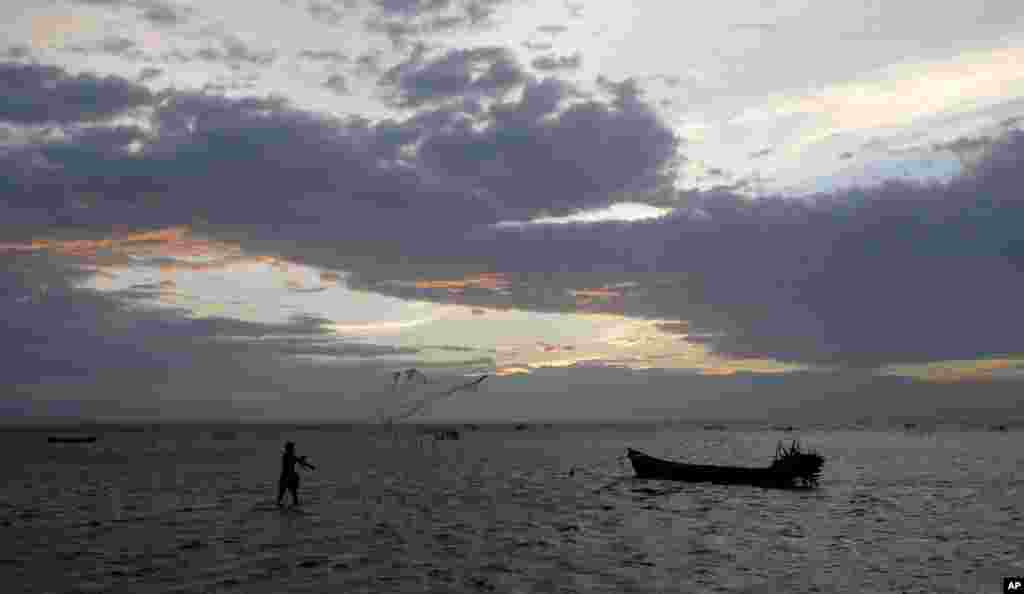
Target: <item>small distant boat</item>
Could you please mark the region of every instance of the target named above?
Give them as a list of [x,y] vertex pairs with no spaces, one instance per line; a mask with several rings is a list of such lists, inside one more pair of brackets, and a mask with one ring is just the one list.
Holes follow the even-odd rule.
[[707,424],[709,425],[704,425],[703,429],[710,431],[720,431],[728,429],[725,425],[719,424]]
[[519,423],[521,424],[515,424],[514,429],[517,431],[524,431],[530,427],[526,424]]
[[433,433],[435,440],[458,440],[462,437],[459,432],[455,430],[441,430]]
[[47,441],[50,443],[92,443],[97,441],[97,437],[89,435],[67,435],[63,436],[49,436]]
[[801,451],[795,441],[790,449],[785,449],[780,445],[772,465],[766,468],[755,468],[690,464],[660,459],[631,448],[627,448],[627,455],[638,478],[669,480],[692,482],[706,482],[718,484],[738,484],[770,488],[793,489],[809,489],[817,487],[824,460],[818,453]]
[[1007,432],[1008,430],[1008,426],[1004,424],[999,424],[1001,425],[992,425],[991,430],[999,432]]
[[790,432],[794,431],[794,427],[790,425],[776,425],[772,427],[772,431]]

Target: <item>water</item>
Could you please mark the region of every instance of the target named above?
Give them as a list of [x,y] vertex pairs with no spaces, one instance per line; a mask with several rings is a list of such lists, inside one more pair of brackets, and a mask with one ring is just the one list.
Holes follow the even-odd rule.
[[[44,432],[7,432],[1,436],[9,459],[6,484],[0,490],[0,578],[26,592],[817,592],[997,592],[1003,576],[1024,574],[1024,432],[812,431],[798,435],[827,458],[821,489],[810,493],[637,480],[621,457],[627,445],[658,455],[710,463],[767,465],[782,434],[762,430],[707,431],[691,427],[554,427],[462,429],[462,440],[435,442],[406,427],[396,436],[361,427],[306,429],[244,426],[226,429],[179,426],[144,432],[104,430],[96,444],[47,444]],[[303,475],[304,513],[283,513],[273,508],[281,444],[290,438],[319,468]]]

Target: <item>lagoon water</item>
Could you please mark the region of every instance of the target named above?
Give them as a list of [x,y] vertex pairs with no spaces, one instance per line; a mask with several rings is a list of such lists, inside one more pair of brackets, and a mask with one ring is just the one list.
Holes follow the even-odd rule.
[[[512,427],[461,428],[461,440],[436,441],[407,426],[393,434],[367,425],[306,428],[259,426],[208,427],[179,425],[128,431],[121,427],[90,431],[100,437],[94,444],[47,444],[47,432],[6,431],[1,440],[8,459],[5,484],[0,487],[0,577],[11,592],[612,592],[998,592],[1003,576],[1024,574],[1024,432],[863,430],[813,430],[789,434],[754,428],[713,431],[687,426],[534,426],[518,432]],[[768,464],[779,439],[797,437],[827,457],[821,489],[810,493],[634,479],[622,456],[627,445],[661,456],[698,462],[751,465]],[[282,442],[291,439],[319,468],[302,476],[303,512],[279,512],[273,505]]]

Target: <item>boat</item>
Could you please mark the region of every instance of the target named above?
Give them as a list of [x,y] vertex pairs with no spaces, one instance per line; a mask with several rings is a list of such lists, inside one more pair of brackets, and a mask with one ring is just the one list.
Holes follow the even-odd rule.
[[48,436],[48,443],[92,443],[97,441],[96,436],[86,435],[68,435],[64,436]]
[[773,462],[768,468],[755,468],[681,463],[657,458],[631,448],[627,448],[627,455],[638,478],[682,481],[748,485],[769,488],[796,489],[811,489],[817,487],[824,460],[817,452],[803,452],[795,441],[788,450],[780,444]]

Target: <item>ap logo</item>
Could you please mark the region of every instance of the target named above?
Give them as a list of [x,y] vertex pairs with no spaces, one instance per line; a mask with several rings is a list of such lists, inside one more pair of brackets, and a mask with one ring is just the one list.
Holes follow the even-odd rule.
[[1024,594],[1024,578],[1015,577],[1013,578],[1004,578],[1004,588],[1002,592],[1007,593]]

